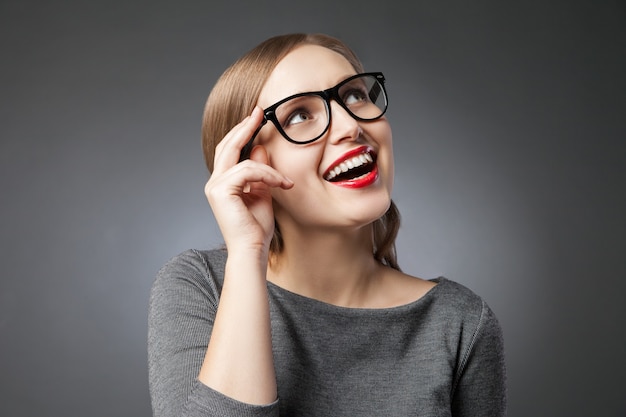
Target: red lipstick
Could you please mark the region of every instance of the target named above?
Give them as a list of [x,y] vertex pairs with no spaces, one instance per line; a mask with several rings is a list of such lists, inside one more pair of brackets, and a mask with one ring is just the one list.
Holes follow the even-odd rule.
[[374,165],[372,170],[364,175],[356,178],[334,182],[332,184],[347,188],[353,188],[353,189],[366,187],[374,183],[379,177],[377,165]]
[[376,154],[372,148],[367,146],[361,146],[347,152],[331,164],[324,174],[324,179],[336,185],[349,188],[359,188],[369,186],[378,179],[378,171],[376,163]]

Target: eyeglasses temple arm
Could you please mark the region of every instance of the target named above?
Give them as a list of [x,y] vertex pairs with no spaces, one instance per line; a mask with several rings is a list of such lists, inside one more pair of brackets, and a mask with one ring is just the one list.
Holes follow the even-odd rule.
[[250,139],[243,147],[240,154],[239,161],[240,163],[244,160],[249,159],[251,151],[253,147],[253,142],[256,137],[263,126],[267,123],[267,119],[265,118],[264,118],[253,134]]

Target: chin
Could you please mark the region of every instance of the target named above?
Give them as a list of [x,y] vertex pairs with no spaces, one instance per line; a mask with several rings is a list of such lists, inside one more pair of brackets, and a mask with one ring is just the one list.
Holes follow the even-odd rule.
[[381,218],[388,210],[391,204],[391,198],[386,198],[384,199],[379,199],[376,201],[359,201],[355,206],[347,208],[345,212],[342,213],[351,224],[365,226]]

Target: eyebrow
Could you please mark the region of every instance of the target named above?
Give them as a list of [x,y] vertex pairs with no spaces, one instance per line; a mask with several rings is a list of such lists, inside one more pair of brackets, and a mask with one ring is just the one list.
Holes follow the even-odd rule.
[[262,106],[263,109],[269,107],[278,102],[286,98],[299,94],[314,93],[320,92],[336,86],[345,80],[351,77],[361,73],[355,72],[341,77],[336,82],[329,87],[321,89],[315,90],[301,90],[288,95],[282,97],[277,100],[273,101],[267,106]]

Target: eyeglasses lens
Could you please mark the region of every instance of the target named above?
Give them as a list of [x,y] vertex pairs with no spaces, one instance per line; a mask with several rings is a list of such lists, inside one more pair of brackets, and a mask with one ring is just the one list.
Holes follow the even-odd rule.
[[384,113],[387,103],[383,88],[379,81],[373,76],[367,75],[350,80],[348,83],[342,85],[338,92],[339,97],[352,114],[352,115],[364,120],[371,120],[379,118]]
[[317,95],[304,95],[287,101],[276,108],[275,112],[276,118],[285,134],[294,141],[299,142],[305,142],[318,136],[323,133],[328,124],[328,113],[324,99]]

